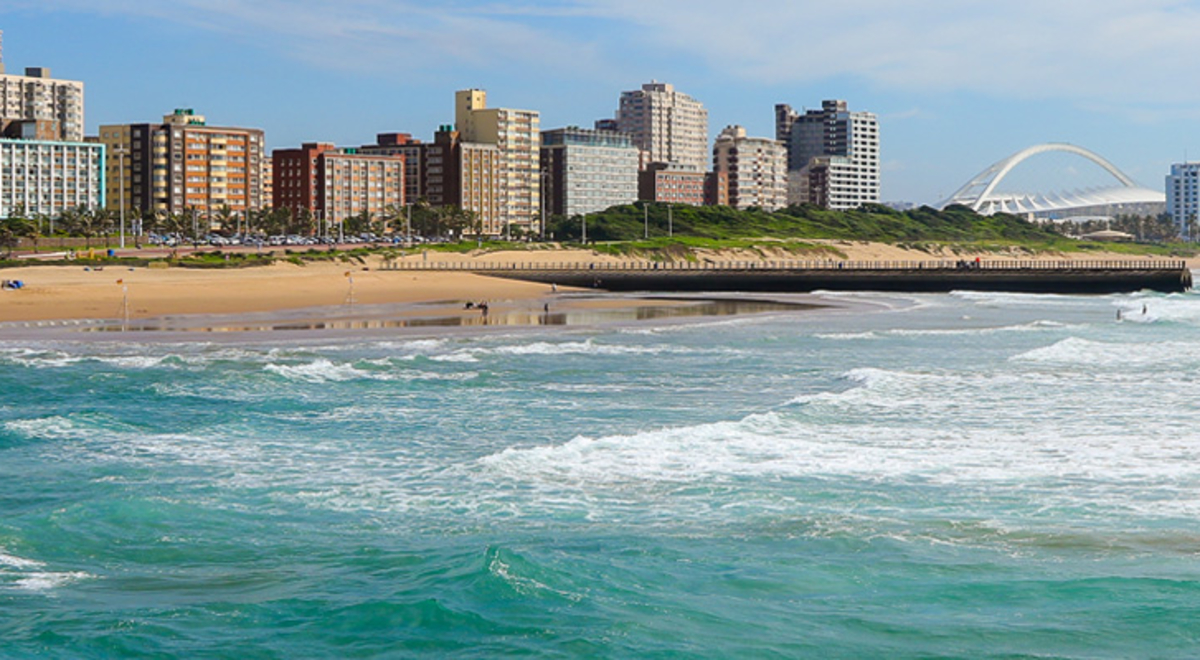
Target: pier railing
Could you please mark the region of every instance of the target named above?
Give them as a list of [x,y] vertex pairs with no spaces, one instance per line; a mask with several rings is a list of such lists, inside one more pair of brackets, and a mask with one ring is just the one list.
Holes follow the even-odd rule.
[[503,271],[578,272],[584,271],[659,272],[799,271],[851,270],[860,271],[1014,271],[1176,271],[1187,269],[1185,260],[988,260],[984,261],[948,260],[901,261],[897,260],[860,261],[820,260],[752,260],[744,261],[660,262],[627,261],[617,262],[554,262],[550,263],[528,262],[494,263],[470,261],[397,261],[384,266],[384,270],[488,272]]

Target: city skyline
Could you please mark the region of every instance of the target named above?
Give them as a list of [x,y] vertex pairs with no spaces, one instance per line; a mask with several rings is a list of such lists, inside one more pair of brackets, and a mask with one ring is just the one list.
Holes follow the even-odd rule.
[[1048,141],[1077,143],[1102,154],[1144,186],[1159,189],[1171,163],[1183,160],[1190,144],[1176,126],[1197,114],[1197,92],[1172,81],[1188,79],[1182,48],[1200,25],[1200,12],[1183,2],[1010,3],[1001,8],[974,2],[947,7],[931,2],[908,3],[903,11],[872,1],[845,8],[767,1],[730,13],[714,2],[660,2],[648,7],[620,0],[536,2],[520,5],[462,2],[431,8],[400,2],[225,2],[218,5],[145,6],[118,1],[16,1],[0,12],[4,61],[11,73],[35,66],[49,67],[55,78],[83,81],[87,92],[85,131],[94,136],[100,124],[151,121],[177,107],[194,107],[217,124],[261,127],[270,149],[317,141],[354,145],[369,142],[376,133],[407,132],[429,141],[438,126],[454,121],[453,92],[482,87],[501,105],[541,111],[543,129],[582,125],[613,115],[621,93],[653,80],[669,82],[707,106],[710,144],[724,125],[742,124],[751,135],[771,136],[776,102],[809,109],[832,97],[877,114],[881,125],[883,200],[935,203],[983,168],[1024,147]]

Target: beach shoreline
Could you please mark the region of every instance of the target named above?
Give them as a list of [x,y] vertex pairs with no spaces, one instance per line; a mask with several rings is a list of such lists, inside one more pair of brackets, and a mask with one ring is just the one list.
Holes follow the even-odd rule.
[[[78,334],[80,329],[151,324],[176,333],[171,326],[316,326],[323,323],[347,330],[383,329],[421,326],[414,319],[455,319],[441,323],[441,328],[482,326],[480,304],[489,304],[493,321],[502,317],[510,321],[491,325],[522,326],[552,325],[529,320],[515,321],[513,315],[593,311],[601,305],[628,310],[651,306],[641,294],[598,295],[595,290],[485,276],[460,270],[391,270],[380,254],[359,260],[313,261],[300,265],[282,260],[267,266],[221,269],[163,268],[81,265],[37,265],[5,269],[3,279],[23,281],[24,288],[0,290],[0,337]],[[644,263],[644,259],[616,256],[583,249],[480,251],[468,254],[413,250],[397,259],[401,263],[437,264]],[[848,260],[865,261],[930,260],[930,254],[891,245],[832,241]],[[707,261],[758,261],[798,257],[742,251],[700,254]],[[1054,255],[1054,261],[1091,259],[1127,260],[1144,257],[1118,254]],[[764,294],[758,298],[778,300],[777,294]],[[430,323],[426,329],[436,331],[438,323]],[[1008,258],[992,254],[980,258]],[[588,299],[570,297],[586,293]],[[976,255],[954,255],[966,259]]]

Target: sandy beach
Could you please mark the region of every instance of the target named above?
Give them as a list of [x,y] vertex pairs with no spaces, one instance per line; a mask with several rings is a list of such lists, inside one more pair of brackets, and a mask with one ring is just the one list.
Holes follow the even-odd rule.
[[[465,302],[489,301],[493,304],[516,301],[532,306],[553,293],[543,284],[491,278],[460,272],[386,270],[380,257],[369,257],[365,263],[309,263],[302,265],[280,262],[270,266],[235,269],[150,268],[63,266],[31,266],[4,270],[3,279],[24,281],[24,289],[0,291],[0,322],[102,319],[146,319],[185,315],[231,315],[322,308],[344,308],[350,303],[360,306],[441,303],[445,309],[461,308]],[[624,259],[587,250],[558,249],[460,254],[414,251],[402,259],[423,262],[550,263],[616,262]],[[890,245],[831,241],[828,246],[855,261],[902,260],[930,260],[931,254]],[[775,255],[749,252],[699,253],[701,260],[722,261],[805,258],[788,252]],[[1135,259],[1127,255],[1091,253],[1045,256],[1041,259]],[[1008,255],[982,254],[982,259],[1031,258],[1027,255]],[[977,255],[960,254],[940,258],[972,258]],[[840,258],[828,253],[809,258]]]

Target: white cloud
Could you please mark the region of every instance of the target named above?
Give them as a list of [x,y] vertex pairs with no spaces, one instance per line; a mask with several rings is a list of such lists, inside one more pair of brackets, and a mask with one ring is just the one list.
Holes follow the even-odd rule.
[[180,0],[170,3],[146,3],[139,0],[44,0],[24,3],[29,8],[133,15],[185,23],[286,49],[306,61],[333,68],[436,71],[468,64],[484,72],[517,66],[531,68],[544,75],[612,78],[633,61],[644,67],[659,57],[676,63],[693,58],[713,75],[770,85],[802,84],[849,77],[886,89],[931,92],[966,90],[989,95],[1141,108],[1200,102],[1187,55],[1200,29],[1200,11],[1193,0],[907,0],[846,0],[839,2],[804,0],[757,0],[739,3],[717,0],[563,0],[421,2],[413,0]]
[[1148,101],[1175,102],[1196,100],[1188,54],[1200,29],[1200,13],[1193,2],[1174,0],[1013,0],[1002,2],[931,0],[850,0],[836,3],[765,0],[733,6],[723,0],[590,0],[592,10],[622,17],[644,28],[644,33],[704,59],[710,67],[769,83],[810,82],[837,76],[853,76],[884,87],[923,91],[966,90],[1023,97],[1101,99],[1140,96]]

